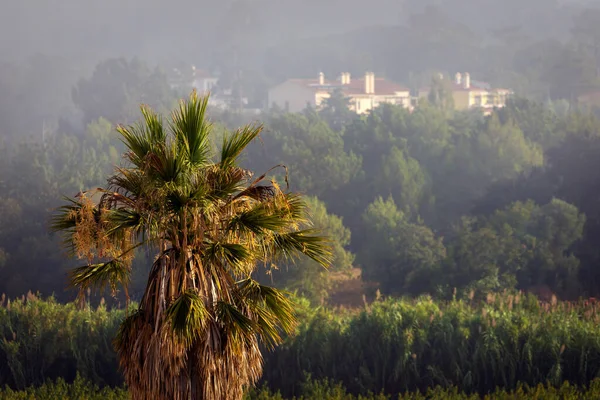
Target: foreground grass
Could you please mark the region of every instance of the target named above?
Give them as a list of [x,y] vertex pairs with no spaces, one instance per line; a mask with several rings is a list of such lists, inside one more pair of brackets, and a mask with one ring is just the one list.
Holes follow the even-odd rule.
[[382,391],[389,394],[424,391],[434,386],[455,387],[466,393],[487,394],[499,388],[516,391],[520,383],[535,386],[548,383],[556,387],[567,381],[582,387],[589,385],[593,379],[600,376],[600,315],[598,304],[594,302],[563,303],[559,302],[540,303],[534,297],[517,294],[489,295],[484,301],[464,300],[438,302],[426,297],[413,300],[390,299],[374,303],[357,314],[340,317],[330,310],[321,309],[303,323],[298,334],[272,353],[267,354],[264,378],[270,385],[290,397],[299,394],[299,385],[306,371],[316,380],[329,379],[342,383],[349,393],[360,394]]
[[49,381],[41,386],[28,388],[21,391],[14,391],[9,388],[0,391],[0,399],[7,400],[56,400],[60,399],[69,400],[130,400],[126,390],[122,388],[106,388],[100,389],[95,385],[77,376],[73,383],[67,384],[61,377],[55,382]]
[[[376,396],[372,394],[355,396],[347,392],[341,384],[334,384],[326,380],[318,382],[308,381],[303,384],[302,394],[297,397],[285,398],[278,393],[274,394],[267,389],[261,389],[253,390],[246,396],[246,400],[391,400],[424,400],[428,399],[467,400],[555,400],[600,399],[600,379],[595,379],[589,387],[582,389],[565,382],[558,388],[548,385],[538,385],[532,388],[520,385],[515,391],[509,392],[498,390],[482,397],[478,395],[460,393],[457,388],[444,389],[440,387],[429,389],[424,393],[408,393],[393,397],[381,394]],[[127,390],[120,388],[113,389],[107,388],[101,389],[78,376],[72,384],[67,384],[64,380],[60,379],[55,382],[48,382],[38,388],[31,388],[21,391],[14,391],[10,389],[0,390],[0,398],[6,400],[53,400],[57,399],[70,400],[129,400]]]
[[[272,393],[281,392],[282,398],[263,391],[254,393],[252,399],[311,398],[327,398],[309,391],[304,383],[307,372],[315,382],[340,382],[344,389],[327,386],[332,392],[330,399],[351,399],[350,394],[384,393],[395,396],[404,393],[424,393],[432,387],[454,388],[462,393],[485,395],[499,388],[516,393],[527,385],[537,388],[541,384],[558,388],[566,381],[581,388],[594,387],[600,374],[600,307],[594,302],[564,303],[559,302],[541,303],[532,296],[506,294],[487,297],[484,301],[462,300],[439,302],[426,297],[415,299],[389,299],[368,305],[361,310],[343,312],[326,308],[312,308],[303,300],[298,308],[300,323],[296,334],[273,352],[265,353],[264,379]],[[16,390],[42,386],[48,380],[56,382],[60,377],[70,384],[78,373],[84,381],[103,387],[119,387],[123,384],[111,342],[118,326],[125,314],[123,310],[108,310],[104,307],[79,309],[72,304],[63,305],[31,295],[13,302],[3,299],[0,308],[0,387],[8,386]],[[40,393],[34,398],[46,398]],[[89,394],[79,398],[94,398]]]

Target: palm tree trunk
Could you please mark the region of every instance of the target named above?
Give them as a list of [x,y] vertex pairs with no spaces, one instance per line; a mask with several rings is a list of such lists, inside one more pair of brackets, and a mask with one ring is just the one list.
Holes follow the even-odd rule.
[[158,308],[155,321],[155,332],[158,332],[159,325],[162,318],[162,314],[166,307],[165,295],[166,287],[166,276],[167,262],[164,254],[166,250],[166,243],[163,241],[161,244],[161,252],[162,254],[160,264],[161,262],[161,267],[160,275],[161,273],[159,294],[158,303]]

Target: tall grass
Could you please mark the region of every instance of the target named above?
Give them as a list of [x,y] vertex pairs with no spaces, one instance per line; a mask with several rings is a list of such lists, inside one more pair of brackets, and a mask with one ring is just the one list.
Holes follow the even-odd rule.
[[[284,397],[279,393],[274,393],[267,388],[255,389],[246,394],[245,400],[393,400],[424,400],[428,399],[451,400],[479,400],[483,397],[474,394],[470,395],[459,391],[456,387],[446,389],[439,387],[428,389],[426,393],[415,392],[402,394],[398,396],[390,396],[382,394],[352,395],[340,384],[336,384],[329,380],[317,381],[307,380],[302,386],[302,394],[294,398]],[[31,387],[21,391],[14,391],[8,388],[0,391],[0,398],[7,400],[123,400],[130,399],[127,391],[122,388],[106,388],[101,389],[78,376],[73,383],[68,384],[62,379],[52,382],[48,382],[39,387]],[[490,394],[484,396],[483,400],[561,400],[596,399],[600,398],[600,379],[596,379],[587,387],[577,387],[566,382],[557,388],[550,385],[539,384],[533,388],[522,384],[514,391],[508,391],[499,389]]]
[[341,382],[351,393],[384,392],[392,395],[408,391],[423,391],[435,386],[449,387],[454,385],[468,393],[489,393],[497,387],[515,389],[519,382],[535,386],[538,382],[558,385],[567,380],[578,385],[586,385],[600,374],[600,334],[598,306],[595,302],[563,303],[540,303],[532,296],[506,295],[490,296],[483,302],[453,300],[447,303],[440,303],[426,297],[415,300],[398,300],[390,299],[375,303],[356,315],[341,318],[329,310],[322,310],[304,324],[298,334],[275,352],[268,355],[264,378],[273,387],[280,388],[285,395],[291,396],[299,393],[303,374],[308,371],[315,380],[327,378]]
[[[304,301],[299,308],[301,321],[295,336],[289,338],[275,351],[267,354],[264,377],[267,387],[287,398],[306,393],[305,377],[308,372],[315,381],[327,379],[342,385],[345,391],[354,395],[383,392],[393,396],[407,392],[423,392],[438,385],[444,388],[454,387],[462,392],[483,394],[493,392],[497,387],[514,391],[520,384],[560,386],[565,380],[579,386],[589,385],[600,374],[600,306],[594,301],[571,303],[556,302],[540,303],[533,295],[489,295],[485,301],[463,300],[436,302],[426,296],[415,300],[389,299],[375,302],[358,311],[343,311],[324,308],[310,309]],[[78,371],[82,378],[99,386],[119,387],[122,383],[111,341],[125,310],[108,310],[104,307],[79,309],[72,304],[62,305],[51,299],[43,300],[31,295],[12,301],[2,298],[0,304],[0,385],[20,389],[62,377],[72,383]]]
[[102,389],[78,376],[73,382],[69,384],[64,379],[60,378],[55,382],[49,381],[40,386],[32,387],[18,391],[14,391],[8,387],[0,391],[0,398],[4,400],[129,400],[130,398],[126,390],[122,388],[110,388],[106,387]]
[[78,372],[85,379],[100,385],[116,386],[122,384],[122,378],[117,368],[116,355],[112,346],[112,339],[115,335],[118,325],[125,315],[125,310],[107,310],[104,304],[95,309],[89,308],[79,309],[73,304],[59,304],[53,299],[42,300],[30,293],[26,296],[12,301],[4,296],[0,297],[0,386],[8,385],[13,388],[22,389],[31,385],[40,385],[48,379],[54,380],[62,377],[71,383]]

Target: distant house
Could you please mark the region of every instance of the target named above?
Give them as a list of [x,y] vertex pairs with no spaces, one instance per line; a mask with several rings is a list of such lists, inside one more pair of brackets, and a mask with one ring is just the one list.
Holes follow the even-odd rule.
[[209,72],[202,70],[197,70],[193,65],[192,83],[192,87],[196,89],[199,94],[205,94],[211,91],[216,86],[218,82],[218,78],[212,76]]
[[192,64],[191,69],[187,69],[183,71],[175,67],[171,72],[169,81],[171,88],[181,91],[186,92],[194,88],[196,89],[199,94],[205,94],[211,91],[218,83],[218,78],[214,77],[207,71],[198,69]]
[[577,97],[577,102],[581,105],[589,107],[600,107],[600,91],[598,90],[592,90],[594,91],[589,91],[582,94]]
[[320,73],[316,79],[290,79],[270,89],[268,93],[268,103],[270,107],[275,105],[290,112],[300,112],[308,106],[318,108],[323,104],[324,100],[328,99],[335,90],[340,90],[345,97],[349,98],[350,108],[358,114],[366,113],[382,103],[396,104],[407,108],[411,108],[411,99],[409,89],[383,78],[376,78],[374,73],[368,71],[362,78],[352,79],[351,74],[346,72],[341,74],[337,80],[331,81],[326,80],[324,74]]
[[[464,110],[474,108],[482,108],[485,114],[489,114],[494,108],[504,107],[508,98],[512,93],[510,89],[491,88],[489,84],[482,82],[472,81],[469,73],[456,73],[455,78],[451,83],[451,86],[455,109],[460,110]],[[426,87],[419,90],[419,98],[427,98],[432,88]]]

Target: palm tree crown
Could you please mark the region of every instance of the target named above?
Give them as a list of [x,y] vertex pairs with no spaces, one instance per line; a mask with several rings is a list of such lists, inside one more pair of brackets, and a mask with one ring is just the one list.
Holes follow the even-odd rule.
[[262,285],[253,279],[253,272],[261,265],[267,265],[279,258],[293,258],[301,252],[326,267],[331,255],[325,241],[312,230],[304,202],[299,195],[282,190],[274,180],[267,180],[266,173],[258,177],[238,165],[238,159],[245,147],[261,132],[261,127],[250,125],[225,135],[219,153],[213,156],[211,141],[211,125],[205,116],[208,97],[199,98],[194,91],[187,102],[182,100],[165,125],[161,116],[142,106],[143,121],[137,125],[117,128],[127,149],[125,166],[116,168],[106,187],[83,193],[59,210],[54,220],[54,229],[63,231],[72,251],[88,263],[72,271],[71,282],[83,293],[92,286],[116,288],[121,285],[126,289],[130,279],[133,254],[137,247],[146,246],[157,251],[138,310],[122,322],[115,344],[132,398],[179,399],[240,399],[246,387],[255,383],[262,373],[262,358],[259,343],[271,348],[282,341],[281,331],[292,332],[295,322],[292,304],[282,291]]

